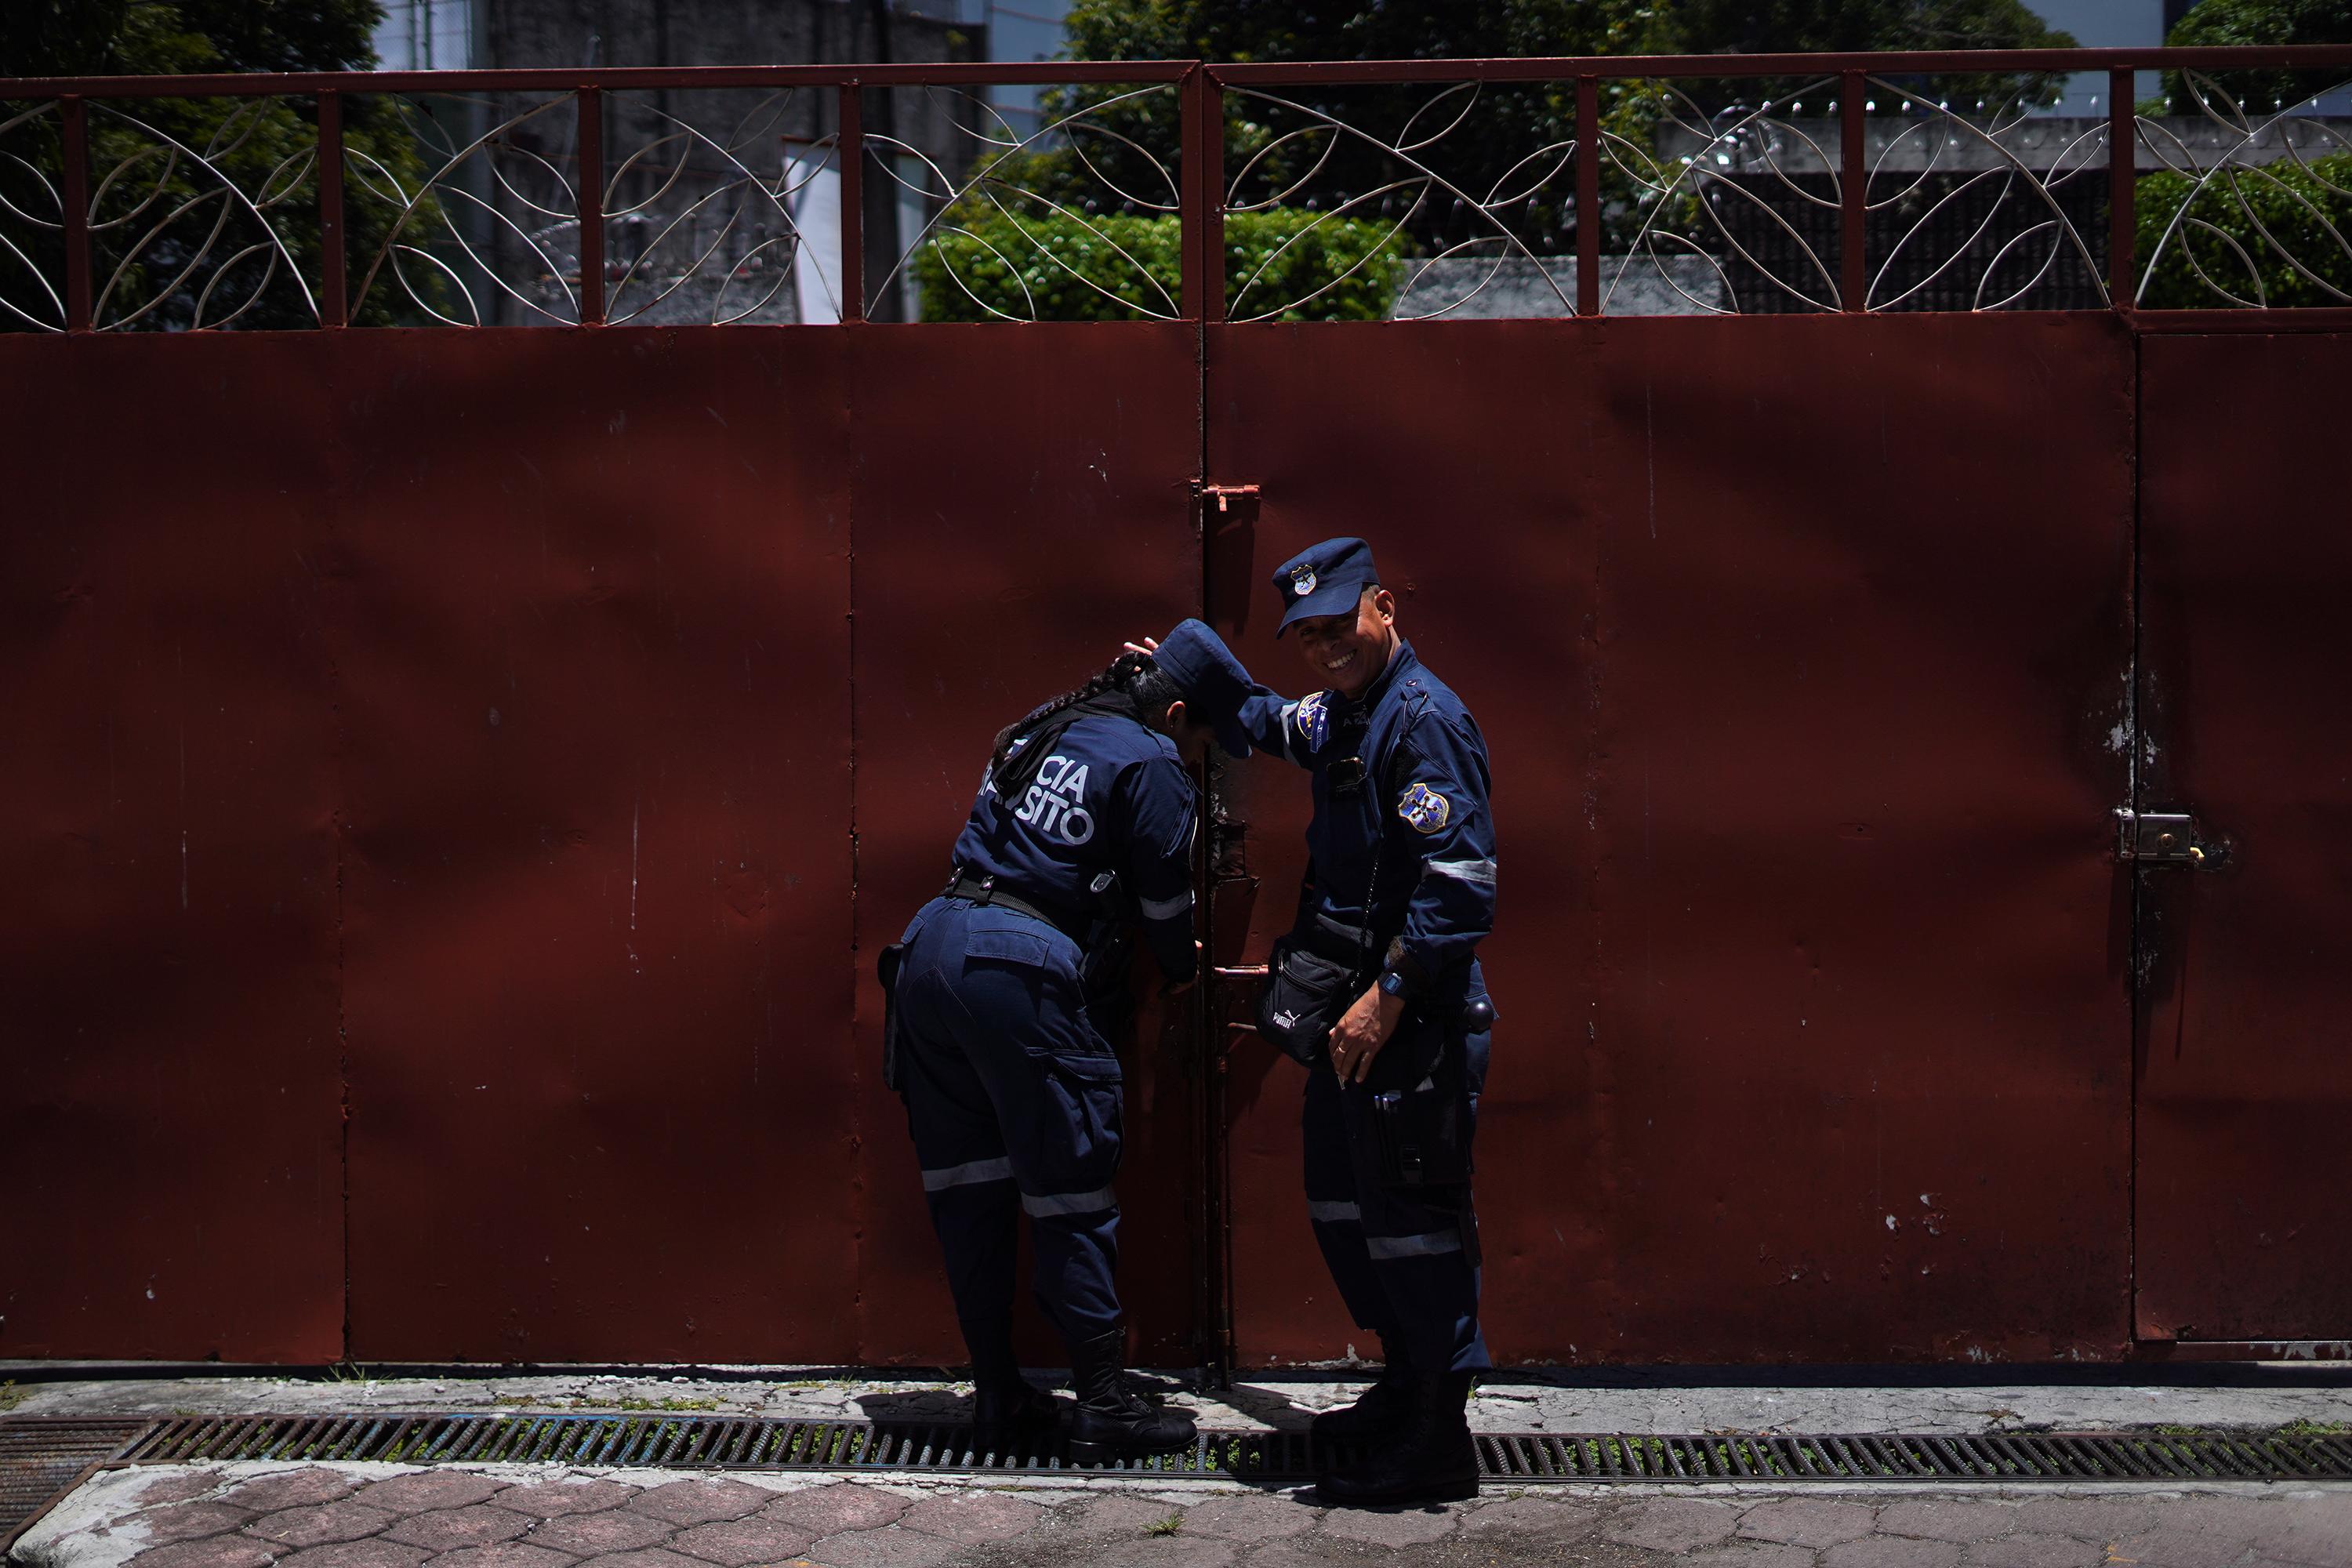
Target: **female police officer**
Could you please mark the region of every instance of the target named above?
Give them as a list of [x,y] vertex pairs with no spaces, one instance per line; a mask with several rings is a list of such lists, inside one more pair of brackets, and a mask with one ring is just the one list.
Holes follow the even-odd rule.
[[1122,981],[1128,922],[1139,922],[1170,984],[1189,984],[1196,971],[1191,867],[1197,800],[1188,769],[1217,737],[1245,756],[1237,728],[1217,732],[1194,714],[1235,707],[1244,689],[1239,666],[1204,626],[1186,621],[1150,657],[1129,656],[1000,731],[971,816],[954,847],[950,883],[908,927],[893,993],[896,1070],[975,1377],[976,1442],[993,1450],[1051,1427],[1055,1402],[1021,1379],[1011,1344],[1016,1211],[1031,1215],[1036,1300],[1066,1342],[1074,1376],[1070,1453],[1081,1460],[1182,1446],[1195,1436],[1192,1420],[1138,1398],[1123,1376],[1123,1321],[1113,1281],[1118,1210],[1111,1183],[1120,1156],[1121,1071],[1100,1016]]

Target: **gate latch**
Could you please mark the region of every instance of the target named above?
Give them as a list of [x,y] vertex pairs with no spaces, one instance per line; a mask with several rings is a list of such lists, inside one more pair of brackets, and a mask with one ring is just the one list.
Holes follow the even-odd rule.
[[1203,484],[1199,487],[1199,492],[1204,500],[1214,499],[1218,513],[1227,513],[1234,502],[1254,503],[1259,499],[1260,488],[1257,484],[1233,485]]
[[2224,845],[2201,837],[2190,813],[2142,811],[2119,806],[2113,811],[2117,826],[2116,858],[2121,861],[2161,865],[2180,865],[2209,868],[2217,865],[2226,853]]

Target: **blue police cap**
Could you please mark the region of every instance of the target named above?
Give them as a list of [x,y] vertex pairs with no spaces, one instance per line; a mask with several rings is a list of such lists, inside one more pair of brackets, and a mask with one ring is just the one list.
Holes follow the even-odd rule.
[[1274,574],[1274,582],[1286,610],[1276,633],[1278,637],[1299,619],[1347,613],[1354,608],[1365,588],[1379,583],[1370,548],[1361,538],[1341,537],[1318,542],[1283,563]]
[[1160,639],[1154,658],[1155,666],[1180,688],[1193,716],[1212,722],[1220,745],[1232,756],[1244,759],[1252,753],[1247,735],[1238,723],[1239,708],[1253,688],[1248,673],[1214,631],[1198,619],[1186,619]]

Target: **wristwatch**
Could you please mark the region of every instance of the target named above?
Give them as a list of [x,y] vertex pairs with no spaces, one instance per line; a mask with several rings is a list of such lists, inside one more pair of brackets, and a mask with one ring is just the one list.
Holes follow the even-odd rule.
[[1410,999],[1410,988],[1405,976],[1396,969],[1384,969],[1377,981],[1377,988],[1385,995],[1401,1001]]

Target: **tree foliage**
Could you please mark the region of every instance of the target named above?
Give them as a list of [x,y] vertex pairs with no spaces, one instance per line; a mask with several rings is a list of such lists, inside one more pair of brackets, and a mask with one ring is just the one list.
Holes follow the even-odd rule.
[[[2352,43],[2352,0],[2200,0],[2173,26],[2165,42],[2170,47],[2343,44]],[[2346,84],[2352,71],[2340,68],[2330,71],[2237,70],[2207,77],[2253,121],[2262,121],[2281,109]],[[2173,113],[2198,114],[2203,95],[2176,69],[2164,74],[2163,89]],[[2229,104],[2216,99],[2210,108],[2225,118],[2231,116]]]
[[[314,322],[302,291],[318,292],[321,258],[317,203],[317,100],[288,98],[89,100],[93,290],[100,321],[123,318],[161,296],[131,326],[164,330],[217,321],[259,289],[239,326],[299,327]],[[383,14],[377,0],[12,0],[0,10],[0,75],[84,77],[353,70],[374,66],[372,35]],[[4,149],[26,159],[0,169],[0,194],[22,212],[56,214],[62,155],[54,115],[20,122]],[[345,98],[344,142],[354,156],[373,159],[413,192],[423,173],[413,138],[391,100],[373,94]],[[62,277],[62,241],[56,230],[10,224],[6,236],[24,255],[0,254],[0,298],[25,303],[42,280]],[[396,216],[390,205],[358,199],[357,181],[346,205],[346,251],[354,260],[373,255]],[[392,290],[378,288],[356,319],[381,325],[399,316]],[[0,105],[0,122],[33,106]],[[284,245],[291,268],[267,240],[270,232]]]
[[[1059,213],[1023,215],[989,207],[952,209],[914,258],[924,319],[931,321],[1123,320],[1175,313],[1181,296],[1181,225],[1177,218],[1114,215],[1081,218]],[[1292,210],[1230,215],[1226,222],[1227,300],[1233,315],[1285,320],[1376,320],[1385,316],[1401,282],[1404,262],[1394,226]]]
[[2168,170],[2139,180],[2135,206],[2137,253],[2155,259],[2140,303],[2153,309],[2225,307],[2236,301],[2276,308],[2342,306],[2352,300],[2352,154],[2338,154],[2302,163],[2285,161],[2225,172],[2200,184]]

